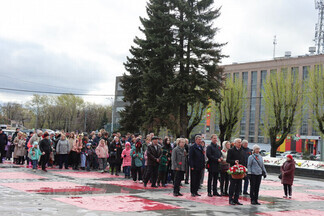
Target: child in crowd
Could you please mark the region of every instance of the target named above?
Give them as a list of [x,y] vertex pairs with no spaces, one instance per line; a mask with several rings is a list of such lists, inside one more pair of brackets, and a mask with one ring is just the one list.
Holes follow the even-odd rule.
[[33,145],[29,150],[29,158],[31,159],[32,163],[32,168],[34,172],[36,172],[37,166],[39,159],[42,154],[38,147],[38,143],[36,140],[33,144]]
[[91,166],[93,169],[94,167],[94,162],[96,153],[94,149],[92,147],[91,143],[87,143],[86,146],[85,154],[86,156],[86,161],[87,171],[90,171]]
[[166,187],[165,183],[167,170],[168,160],[168,154],[167,150],[164,149],[162,153],[161,159],[159,165],[158,172],[159,170],[157,185],[160,186],[160,182],[162,183],[162,187]]
[[125,147],[126,148],[122,151],[122,155],[121,155],[123,159],[122,167],[123,167],[125,174],[125,178],[130,178],[131,159],[131,144],[128,142],[126,142]]
[[134,163],[133,161],[134,166],[133,171],[133,181],[136,182],[138,178],[139,181],[143,180],[142,179],[142,174],[141,170],[143,165],[143,160],[142,145],[140,141],[138,141],[135,145],[133,149],[132,150],[132,156]]
[[10,160],[12,156],[12,149],[14,145],[13,145],[12,141],[12,137],[10,134],[8,137],[8,141],[6,147],[5,146],[6,152],[6,160]]
[[108,148],[106,144],[104,139],[101,139],[99,142],[99,144],[96,149],[96,153],[98,157],[99,165],[99,169],[101,173],[102,173],[106,171],[107,163],[107,158],[109,157]]

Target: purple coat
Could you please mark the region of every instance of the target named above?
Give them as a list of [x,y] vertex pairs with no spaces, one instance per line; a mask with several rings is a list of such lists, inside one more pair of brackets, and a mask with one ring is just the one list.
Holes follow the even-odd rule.
[[285,161],[281,168],[282,177],[281,182],[283,184],[293,185],[294,176],[295,168],[295,160]]

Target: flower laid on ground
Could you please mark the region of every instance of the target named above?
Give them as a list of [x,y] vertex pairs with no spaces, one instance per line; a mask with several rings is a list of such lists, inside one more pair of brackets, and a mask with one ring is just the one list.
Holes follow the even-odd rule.
[[233,175],[231,174],[236,175],[243,174],[247,172],[248,171],[246,167],[242,165],[235,165],[231,167],[230,168],[227,172],[228,174]]

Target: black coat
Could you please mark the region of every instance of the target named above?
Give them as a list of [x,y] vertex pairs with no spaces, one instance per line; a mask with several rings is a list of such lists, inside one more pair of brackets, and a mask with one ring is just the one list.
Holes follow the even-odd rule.
[[6,134],[3,132],[0,134],[0,147],[5,147],[6,146],[8,142],[8,138]]
[[189,164],[190,168],[194,168],[194,170],[200,170],[204,169],[205,165],[205,155],[204,155],[202,147],[195,143],[189,149]]
[[210,173],[211,172],[218,172],[219,170],[219,165],[218,158],[219,160],[222,156],[222,154],[220,148],[217,144],[211,143],[207,148],[206,152],[208,160],[207,167]]
[[249,148],[244,148],[243,146],[241,147],[245,154],[245,164],[241,164],[247,167],[247,164],[248,158],[251,154],[252,156],[252,150]]
[[147,165],[150,166],[155,166],[159,164],[156,160],[161,158],[162,154],[162,150],[160,146],[161,145],[157,145],[157,149],[156,150],[153,144],[152,144],[148,146],[147,151]]
[[112,142],[109,147],[110,157],[110,158],[109,162],[115,164],[120,165],[122,163],[121,156],[122,150],[123,150],[120,142],[116,143],[117,142]]
[[227,158],[226,162],[231,164],[230,165],[230,166],[234,166],[235,165],[235,161],[238,160],[239,162],[239,164],[243,165],[247,164],[246,160],[245,159],[245,153],[241,147],[238,151],[235,145],[233,148],[228,150],[227,157]]
[[39,142],[39,148],[41,152],[49,153],[52,152],[51,143],[51,141],[49,139],[45,138]]

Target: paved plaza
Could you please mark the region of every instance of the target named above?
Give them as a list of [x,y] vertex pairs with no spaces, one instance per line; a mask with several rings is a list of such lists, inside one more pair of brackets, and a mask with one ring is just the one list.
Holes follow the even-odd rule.
[[149,187],[145,188],[142,183],[135,183],[129,179],[125,179],[123,175],[117,176],[95,172],[49,169],[47,173],[39,170],[35,173],[29,168],[8,163],[0,165],[0,189],[1,197],[0,201],[1,215],[7,216],[12,215],[22,215],[26,216],[33,215],[82,215],[86,216],[107,215],[179,215],[257,215],[324,215],[324,181],[296,177],[293,189],[293,196],[292,200],[282,198],[283,191],[277,175],[269,175],[261,184],[260,200],[261,206],[250,205],[250,200],[248,196],[242,196],[240,201],[244,206],[229,206],[227,197],[208,197],[206,191],[207,175],[203,188],[199,191],[202,197],[191,197],[189,191],[189,185],[184,185],[181,190],[183,197],[173,197],[171,184],[164,188],[153,189]]

